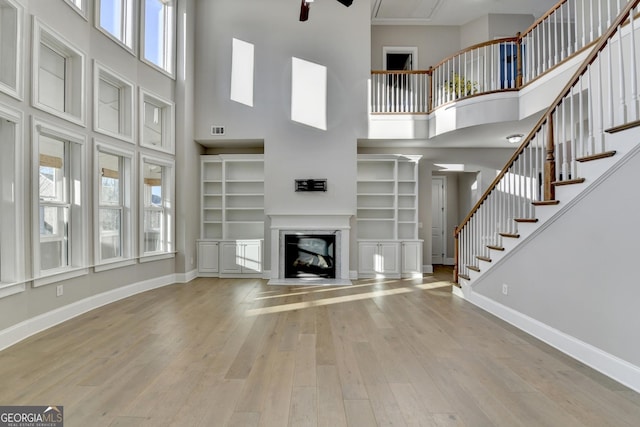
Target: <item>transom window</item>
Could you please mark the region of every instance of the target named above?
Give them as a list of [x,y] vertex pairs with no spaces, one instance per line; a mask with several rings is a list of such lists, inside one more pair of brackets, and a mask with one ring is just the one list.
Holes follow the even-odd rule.
[[170,75],[174,75],[175,52],[175,30],[176,26],[175,11],[175,0],[144,0],[143,4],[144,9],[143,20],[144,29],[143,36],[143,59],[156,66]]
[[122,77],[96,62],[94,67],[95,71],[94,94],[94,127],[96,131],[124,140],[128,142],[133,142],[133,84],[126,80]]
[[131,0],[96,0],[96,26],[106,34],[113,38],[129,50],[132,51],[134,47],[134,2]]
[[0,91],[8,94],[17,98],[21,97],[21,59],[22,48],[19,44],[20,37],[22,30],[22,18],[23,10],[21,6],[13,0],[0,0]]

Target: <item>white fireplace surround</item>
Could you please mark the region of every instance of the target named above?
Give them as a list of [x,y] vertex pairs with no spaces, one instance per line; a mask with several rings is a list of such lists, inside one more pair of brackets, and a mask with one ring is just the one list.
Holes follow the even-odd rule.
[[[350,221],[352,215],[348,214],[270,214],[271,224],[271,279],[267,284],[278,285],[301,284],[306,283],[318,285],[350,285],[349,274]],[[285,278],[284,263],[284,235],[293,233],[308,234],[335,234],[336,238],[335,247],[336,279],[315,278],[311,279]]]

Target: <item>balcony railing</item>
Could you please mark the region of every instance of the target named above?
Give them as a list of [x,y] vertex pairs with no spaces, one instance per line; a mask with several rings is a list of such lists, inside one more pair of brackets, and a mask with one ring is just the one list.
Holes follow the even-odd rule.
[[518,90],[595,43],[628,2],[628,0],[563,0],[558,3],[523,33],[511,38],[506,38],[490,41],[469,47],[447,58],[428,70],[416,71],[371,71],[371,113],[377,114],[410,113],[428,113],[441,106],[467,97],[499,91]]

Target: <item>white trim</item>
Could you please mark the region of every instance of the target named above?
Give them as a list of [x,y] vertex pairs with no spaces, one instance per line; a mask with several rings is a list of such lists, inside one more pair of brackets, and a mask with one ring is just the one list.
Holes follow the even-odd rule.
[[178,283],[188,283],[198,277],[198,273],[196,268],[192,270],[184,273],[175,273],[175,282]]
[[387,70],[387,54],[392,53],[402,53],[411,54],[412,58],[411,65],[411,69],[414,70],[418,69],[418,48],[415,46],[383,46],[382,64],[383,70]]
[[63,281],[69,280],[73,278],[80,277],[88,274],[88,267],[83,267],[75,268],[71,267],[73,268],[62,269],[50,274],[41,276],[33,280],[32,285],[34,288],[46,285]]
[[175,253],[173,252],[169,252],[171,253],[163,253],[148,255],[143,255],[139,257],[139,263],[153,262],[156,261],[173,258],[175,257]]
[[426,274],[433,274],[434,271],[433,266],[434,265],[423,265],[423,273]]
[[451,266],[455,265],[455,261],[454,258],[445,258],[444,261],[444,265]]
[[4,284],[0,283],[0,299],[13,295],[26,291],[26,285],[23,283],[14,283]]
[[87,2],[90,0],[81,0],[82,7],[78,7],[73,0],[64,0],[71,8],[73,10],[77,13],[86,21],[88,21],[87,14]]
[[159,277],[135,283],[89,297],[31,318],[0,331],[0,351],[21,341],[35,334],[78,316],[92,310],[119,300],[144,292],[176,283],[176,278],[174,274]]
[[[634,365],[587,343],[551,327],[535,319],[525,315],[473,291],[469,285],[461,281],[463,287],[462,292],[464,299],[490,313],[576,359],[583,363],[640,393],[640,367]],[[460,296],[460,291],[453,294]]]
[[22,5],[13,0],[4,0],[16,9],[17,18],[16,33],[16,62],[15,66],[16,78],[15,87],[10,86],[0,81],[0,91],[18,100],[23,101],[23,78],[24,54],[25,50],[24,46],[23,29],[23,25],[24,9]]
[[357,280],[358,278],[358,271],[356,270],[350,270],[349,273],[349,279],[352,280]]

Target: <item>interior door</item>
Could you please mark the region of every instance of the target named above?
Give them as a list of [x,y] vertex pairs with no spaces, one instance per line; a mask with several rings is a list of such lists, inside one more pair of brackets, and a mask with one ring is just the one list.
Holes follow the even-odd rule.
[[445,215],[444,192],[444,177],[434,177],[432,179],[432,264],[444,264],[446,247],[445,246]]

